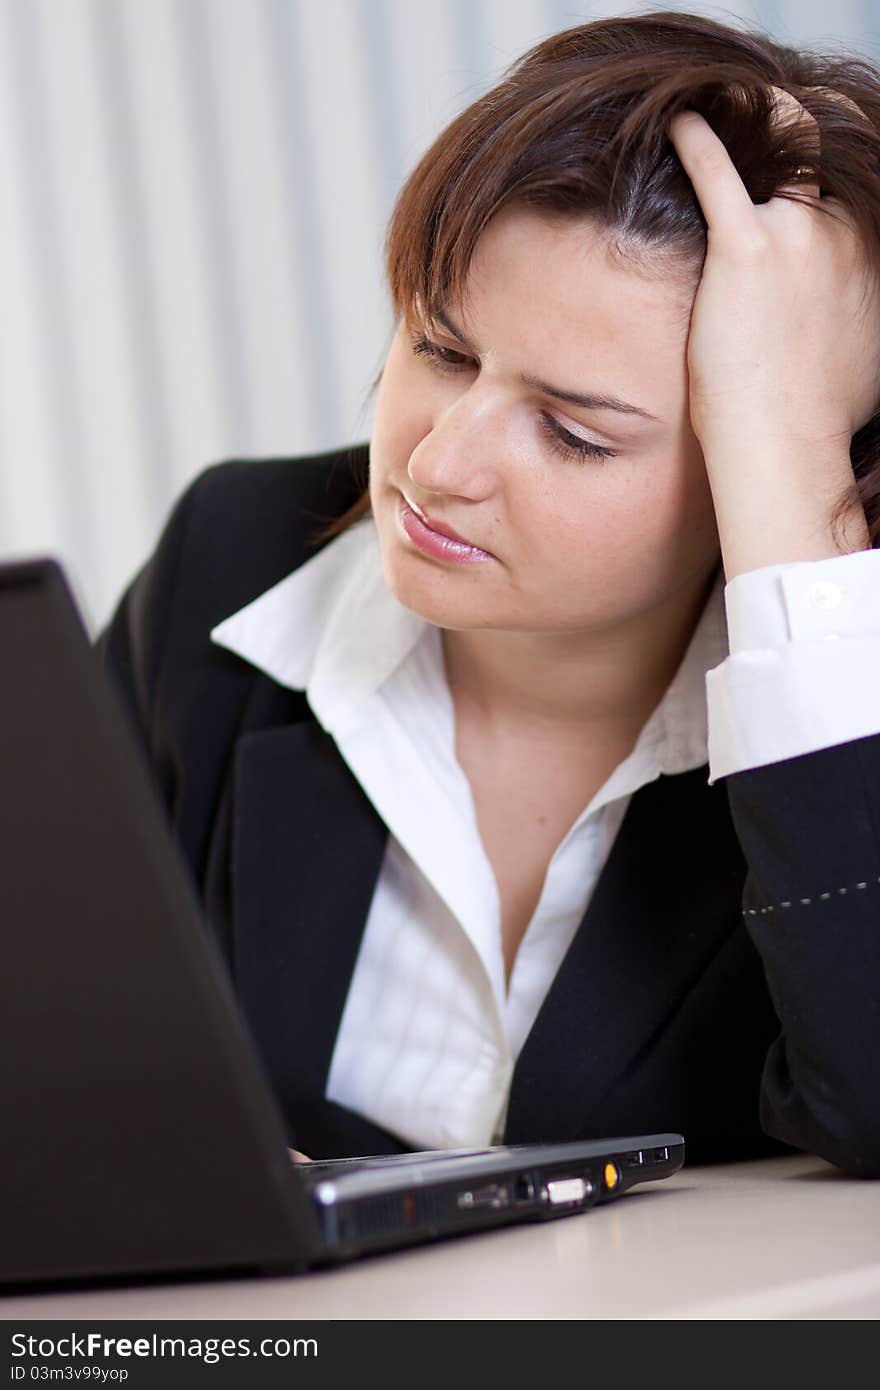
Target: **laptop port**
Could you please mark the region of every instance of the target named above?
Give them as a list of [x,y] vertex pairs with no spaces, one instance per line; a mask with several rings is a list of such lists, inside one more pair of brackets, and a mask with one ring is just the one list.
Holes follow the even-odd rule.
[[535,1188],[534,1183],[530,1175],[521,1175],[515,1180],[514,1187],[514,1200],[517,1205],[521,1205],[530,1203],[534,1200],[535,1194]]
[[457,1204],[460,1208],[466,1209],[487,1208],[500,1209],[510,1204],[510,1190],[508,1184],[488,1184],[483,1187],[464,1191],[458,1195]]
[[589,1180],[581,1177],[571,1177],[550,1180],[546,1184],[541,1193],[543,1200],[552,1205],[558,1205],[581,1204],[593,1193],[593,1185]]

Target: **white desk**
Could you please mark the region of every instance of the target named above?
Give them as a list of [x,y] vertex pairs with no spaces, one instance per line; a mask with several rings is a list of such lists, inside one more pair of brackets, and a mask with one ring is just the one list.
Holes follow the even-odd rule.
[[606,1207],[545,1224],[512,1228],[415,1248],[293,1278],[172,1285],[0,1298],[0,1319],[413,1319],[670,1319],[874,1319],[880,1316],[880,1182],[847,1179],[826,1163],[806,1156],[705,1168],[688,1168],[657,1186],[638,1189]]

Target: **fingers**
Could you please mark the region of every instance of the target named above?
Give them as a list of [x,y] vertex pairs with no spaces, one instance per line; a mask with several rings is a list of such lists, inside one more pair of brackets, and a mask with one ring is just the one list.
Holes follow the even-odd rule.
[[288,1148],[288,1152],[292,1161],[295,1163],[308,1163],[312,1161],[309,1157],[294,1149]]
[[[695,190],[708,226],[715,237],[738,241],[742,246],[755,225],[755,207],[723,142],[698,112],[688,109],[671,117],[667,127],[668,136]],[[818,156],[822,152],[818,123],[792,94],[777,86],[773,86],[774,100],[772,119],[774,123],[797,133],[798,139]],[[820,198],[818,180],[782,186]]]
[[666,127],[669,138],[695,190],[709,229],[715,236],[735,239],[747,235],[756,209],[723,143],[702,115],[689,109],[673,116]]

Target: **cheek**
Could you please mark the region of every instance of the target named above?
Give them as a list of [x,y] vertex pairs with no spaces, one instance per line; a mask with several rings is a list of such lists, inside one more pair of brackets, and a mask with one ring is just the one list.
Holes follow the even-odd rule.
[[695,458],[679,458],[661,474],[658,467],[656,481],[640,489],[631,528],[629,554],[639,554],[640,583],[652,590],[667,587],[701,570],[718,556],[720,547],[711,491],[701,454]]
[[532,547],[548,573],[592,571],[600,563],[602,572],[627,570],[637,583],[639,574],[631,572],[633,557],[640,557],[639,570],[653,584],[691,558],[695,551],[710,553],[717,544],[717,530],[708,480],[701,457],[680,458],[672,464],[642,456],[636,465],[623,460],[593,467],[572,486],[547,488],[531,496],[529,531]]
[[530,581],[560,592],[569,590],[573,580],[575,592],[585,584],[589,589],[602,573],[614,572],[631,546],[633,528],[636,522],[629,489],[598,475],[601,464],[593,474],[587,464],[585,474],[517,495],[509,514],[515,527],[518,553]]

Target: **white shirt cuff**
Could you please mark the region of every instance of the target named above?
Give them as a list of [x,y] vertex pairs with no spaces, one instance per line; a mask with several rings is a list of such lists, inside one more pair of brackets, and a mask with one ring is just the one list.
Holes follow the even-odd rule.
[[880,634],[880,548],[813,561],[774,564],[737,575],[725,585],[724,595],[730,653],[769,647],[780,647],[791,641],[833,634],[837,636]]
[[736,576],[724,590],[730,655],[718,667],[706,672],[710,785],[718,778],[880,732],[880,550],[868,550],[819,560],[771,565]]

